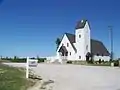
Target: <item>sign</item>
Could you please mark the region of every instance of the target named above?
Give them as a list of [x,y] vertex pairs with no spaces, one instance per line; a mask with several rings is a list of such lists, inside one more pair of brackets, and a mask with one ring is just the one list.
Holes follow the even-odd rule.
[[30,77],[29,76],[29,67],[37,67],[38,61],[39,60],[33,59],[29,59],[29,57],[27,57],[26,68],[26,78]]
[[38,60],[33,59],[29,59],[28,62],[29,63],[29,67],[37,67],[38,61]]

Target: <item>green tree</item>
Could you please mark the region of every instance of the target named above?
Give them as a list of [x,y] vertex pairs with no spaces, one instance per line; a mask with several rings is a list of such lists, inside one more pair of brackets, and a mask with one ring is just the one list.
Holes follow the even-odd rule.
[[0,57],[2,61],[2,56],[0,56]]
[[17,56],[14,56],[14,60],[17,60]]
[[56,44],[57,48],[58,48],[61,42],[60,38],[57,38],[56,40]]

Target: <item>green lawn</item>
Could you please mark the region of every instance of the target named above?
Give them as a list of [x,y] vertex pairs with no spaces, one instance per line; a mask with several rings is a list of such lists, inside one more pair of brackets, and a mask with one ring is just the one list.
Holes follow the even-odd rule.
[[28,87],[34,85],[34,83],[30,81],[29,82],[26,78],[25,80],[25,72],[21,69],[10,67],[0,64],[0,90],[27,90]]

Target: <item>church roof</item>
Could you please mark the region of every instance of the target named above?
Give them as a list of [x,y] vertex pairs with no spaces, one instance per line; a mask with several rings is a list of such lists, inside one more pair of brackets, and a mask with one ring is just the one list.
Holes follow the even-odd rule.
[[61,47],[58,52],[68,52],[65,46],[61,46]]
[[76,26],[75,29],[79,29],[84,28],[87,21],[88,20],[83,19],[85,20],[78,21]]
[[65,33],[69,40],[74,50],[77,51],[74,45],[72,44],[75,43],[75,35],[74,34],[66,33]]
[[[102,42],[97,40],[91,39],[91,52],[93,55],[97,55],[98,54],[102,56],[102,55],[105,56],[109,56],[110,54]],[[66,33],[66,35],[68,38],[70,42],[74,49],[75,51],[76,49],[73,43],[75,43],[75,35],[74,34]]]
[[103,55],[104,56],[109,56],[110,54],[104,45],[101,41],[91,39],[91,53],[95,54],[93,55],[97,55],[97,54],[101,56]]

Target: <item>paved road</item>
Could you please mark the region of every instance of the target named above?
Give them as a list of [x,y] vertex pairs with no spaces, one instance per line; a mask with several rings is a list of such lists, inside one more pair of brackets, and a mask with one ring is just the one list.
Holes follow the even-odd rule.
[[[53,90],[120,90],[120,68],[109,67],[105,67],[89,66],[73,65],[63,65],[47,64],[39,64],[36,68],[32,68],[36,73],[37,74],[41,76],[45,79],[50,79],[55,81]],[[25,66],[25,64],[12,64],[10,65],[17,66]]]

